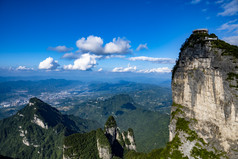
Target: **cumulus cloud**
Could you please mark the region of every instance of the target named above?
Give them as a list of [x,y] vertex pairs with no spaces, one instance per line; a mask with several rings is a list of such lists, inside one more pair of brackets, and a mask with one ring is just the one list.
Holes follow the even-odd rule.
[[67,48],[66,46],[57,46],[55,47],[48,47],[48,50],[60,52],[67,52],[73,50],[72,46],[71,48]]
[[130,47],[130,41],[122,39],[118,37],[117,39],[115,38],[114,37],[113,41],[106,44],[105,43],[105,47],[103,47],[103,39],[100,37],[95,36],[91,35],[86,38],[83,37],[76,42],[77,47],[83,52],[89,52],[95,54],[101,55],[114,54],[126,54],[130,52],[131,52]]
[[121,39],[121,38],[115,38],[114,37],[113,42],[110,42],[106,44],[104,49],[104,53],[109,54],[126,54],[130,52],[130,41]]
[[170,73],[171,71],[172,70],[167,67],[163,67],[161,68],[155,68],[142,70],[136,71],[139,73]]
[[128,67],[122,68],[124,67],[116,67],[111,71],[114,72],[135,72],[137,68],[136,66],[130,66],[128,63]]
[[60,58],[64,59],[68,59],[71,60],[72,59],[76,59],[80,58],[80,54],[78,54],[70,52],[71,53],[66,53]]
[[196,4],[202,1],[200,0],[192,0],[191,3],[192,4]]
[[51,57],[49,57],[44,60],[45,61],[40,62],[38,69],[39,68],[40,69],[53,70],[57,69],[58,66],[61,66],[57,63],[59,62],[55,60]]
[[236,33],[238,33],[238,24],[236,23],[237,24],[233,24],[238,20],[236,19],[231,21],[230,21],[226,23],[225,23],[218,28],[217,30],[226,30],[230,32],[233,31]]
[[66,70],[81,70],[83,71],[90,70],[94,67],[95,67],[97,63],[96,60],[98,58],[100,58],[100,56],[92,55],[88,53],[86,54],[81,55],[81,57],[75,60],[73,66],[72,64],[66,65],[65,64],[63,68]]
[[[228,3],[223,4],[222,7],[224,10],[223,12],[219,13],[218,14],[218,15],[225,16],[232,16],[237,14],[238,12],[238,0],[233,0]],[[224,1],[219,2],[221,3]]]
[[77,47],[81,50],[85,52],[92,52],[98,54],[99,54],[103,53],[103,49],[102,44],[103,46],[103,41],[101,37],[99,37],[91,35],[92,36],[88,36],[86,40],[84,37],[80,39],[76,42]]
[[148,49],[147,44],[146,42],[145,44],[141,44],[137,47],[136,51],[139,51],[144,49]]
[[131,61],[146,61],[158,63],[163,63],[163,64],[167,63],[171,64],[175,63],[175,60],[174,59],[166,58],[159,58],[149,57],[143,56],[139,56],[137,57],[132,57],[128,59]]
[[225,37],[222,39],[228,43],[232,44],[233,45],[237,45],[238,47],[238,36],[231,36],[229,37]]
[[29,68],[25,66],[20,66],[15,69],[17,70],[26,71],[33,70],[33,68]]

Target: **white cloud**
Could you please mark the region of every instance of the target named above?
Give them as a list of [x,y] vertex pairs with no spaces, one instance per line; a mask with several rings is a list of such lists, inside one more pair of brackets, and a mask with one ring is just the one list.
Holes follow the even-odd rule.
[[137,68],[136,66],[130,66],[130,64],[127,65],[129,66],[125,68],[121,67],[116,67],[111,71],[114,72],[135,72]]
[[92,36],[88,36],[86,40],[84,37],[80,39],[76,42],[77,47],[81,50],[85,52],[91,52],[99,54],[103,53],[103,49],[102,44],[103,46],[103,39],[102,41],[101,37],[99,37],[91,35]]
[[148,49],[147,44],[146,42],[145,44],[141,44],[137,47],[136,51],[139,51],[144,49]]
[[200,0],[192,0],[191,3],[192,4],[196,4],[202,1]]
[[80,58],[75,60],[73,66],[72,64],[66,65],[65,64],[63,68],[66,70],[80,70],[84,71],[89,70],[94,67],[95,67],[96,63],[97,64],[96,60],[97,58],[101,58],[101,56],[92,55],[88,53],[86,54],[81,55],[81,57]]
[[117,67],[112,70],[112,72],[128,72],[143,73],[170,73],[171,71],[172,70],[167,67],[158,68],[146,69],[138,70],[137,72],[137,67],[135,66],[130,66],[128,63],[128,67]]
[[230,32],[233,31],[236,33],[238,33],[238,24],[233,24],[238,20],[236,19],[231,21],[230,21],[226,23],[225,23],[218,28],[217,30],[226,30]]
[[113,42],[110,42],[106,44],[104,49],[104,53],[109,54],[126,54],[130,52],[131,51],[130,49],[131,45],[130,47],[130,41],[126,40],[124,40],[118,37],[117,39],[115,38],[114,37]]
[[71,59],[69,60],[73,59],[77,59],[80,58],[80,54],[76,54],[71,52],[70,53],[66,53],[60,58],[67,59]]
[[125,56],[123,55],[108,55],[104,57],[106,58],[104,59],[117,58],[125,58]]
[[98,72],[100,72],[104,69],[100,68],[99,67]]
[[228,43],[232,44],[233,45],[237,45],[238,47],[238,36],[231,36],[229,37],[225,37],[222,39]]
[[33,68],[29,68],[25,66],[20,66],[16,68],[16,70],[20,70],[25,71],[33,70]]
[[163,67],[161,68],[155,68],[143,70],[136,71],[139,73],[170,73],[171,71],[172,70],[167,67]]
[[130,41],[122,39],[118,37],[117,39],[115,38],[114,37],[113,41],[106,44],[105,43],[105,47],[103,47],[103,39],[100,37],[95,36],[91,35],[92,36],[88,36],[86,40],[84,37],[80,39],[76,42],[77,47],[83,52],[88,52],[100,55],[118,54],[126,54],[130,52],[131,52],[130,47]]
[[51,57],[49,57],[44,60],[45,61],[40,62],[38,69],[39,68],[40,69],[53,70],[57,69],[58,66],[61,66],[57,63],[59,62],[55,60]]
[[48,51],[49,50],[60,52],[67,52],[73,50],[72,46],[71,48],[67,48],[66,46],[57,46],[55,47],[48,47]]
[[225,16],[232,16],[237,14],[238,12],[238,0],[233,0],[228,3],[222,5],[222,7],[224,10],[223,12],[219,13],[218,14],[218,15]]
[[143,56],[139,56],[137,57],[132,57],[128,59],[131,61],[146,61],[160,63],[171,63],[171,64],[175,63],[175,60],[174,59],[166,58],[159,58],[149,57]]

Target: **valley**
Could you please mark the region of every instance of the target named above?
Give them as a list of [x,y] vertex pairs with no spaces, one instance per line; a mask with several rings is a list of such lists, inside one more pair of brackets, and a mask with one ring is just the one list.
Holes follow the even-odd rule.
[[[6,94],[2,91],[1,98],[3,104],[5,99],[10,102],[8,107],[2,105],[0,109],[0,118],[4,119],[13,115],[23,108],[28,104],[28,98],[36,97],[48,103],[57,109],[62,113],[89,120],[96,121],[102,126],[103,126],[108,116],[113,115],[117,121],[118,125],[122,130],[126,130],[128,127],[133,128],[137,142],[137,150],[143,152],[148,152],[155,148],[161,148],[168,142],[168,129],[171,100],[171,92],[170,88],[149,84],[136,83],[134,82],[120,81],[116,83],[105,83],[101,82],[85,83],[78,81],[74,81],[51,79],[40,81],[9,81],[0,83],[0,85]],[[24,98],[24,102],[14,106],[14,102],[19,100]],[[26,91],[20,91],[24,89]],[[155,138],[154,136],[159,136]]]

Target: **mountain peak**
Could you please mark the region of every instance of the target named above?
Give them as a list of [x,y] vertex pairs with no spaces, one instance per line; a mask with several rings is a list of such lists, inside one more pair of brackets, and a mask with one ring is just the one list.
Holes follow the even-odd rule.
[[[203,33],[193,33],[182,46],[177,62],[173,69],[172,78],[173,105],[171,109],[170,132],[170,143],[176,144],[181,139],[180,147],[178,149],[185,157],[192,158],[191,156],[201,158],[205,158],[201,156],[206,150],[206,155],[211,154],[215,156],[223,156],[222,153],[230,156],[227,158],[238,158],[238,154],[232,151],[238,148],[236,143],[238,136],[238,125],[236,120],[238,104],[237,92],[238,84],[237,72],[238,58],[238,47],[227,43],[217,38],[215,34],[209,34],[205,32]],[[185,136],[189,140],[184,140]],[[201,146],[205,151],[202,152]],[[185,154],[184,152],[190,152]],[[220,158],[224,157],[216,157]]]
[[47,108],[48,106],[49,109],[53,108],[55,111],[59,111],[58,110],[50,106],[50,105],[41,100],[36,97],[32,97],[34,98],[30,98],[28,106],[34,106],[40,109],[40,108],[44,109],[42,108]]
[[42,103],[40,104],[44,103],[44,102],[36,97],[32,97],[34,98],[30,98],[29,103],[31,105],[35,104],[39,104]]
[[82,133],[89,131],[96,128],[101,127],[98,123],[93,121],[82,119],[78,117],[70,116],[61,114],[58,110],[52,107],[46,103],[37,98],[31,98],[28,105],[23,108],[24,109],[19,110],[17,114],[5,119],[0,120],[0,137],[1,141],[0,148],[1,155],[9,155],[14,158],[62,158],[62,154],[63,152],[61,148],[63,143],[64,136],[67,136],[77,132]]
[[105,124],[105,128],[112,128],[112,127],[116,128],[117,126],[117,124],[113,116],[109,116],[109,117]]

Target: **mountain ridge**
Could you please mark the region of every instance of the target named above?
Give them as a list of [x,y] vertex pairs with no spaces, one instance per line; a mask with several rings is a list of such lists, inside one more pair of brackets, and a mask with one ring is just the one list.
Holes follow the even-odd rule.
[[10,157],[25,158],[62,158],[62,149],[63,141],[64,137],[77,132],[81,132],[83,133],[99,127],[102,127],[96,122],[90,121],[70,116],[63,115],[56,109],[36,98],[31,98],[28,104],[15,115],[11,117],[4,119],[0,121],[0,149],[1,155],[7,156],[11,153]]

